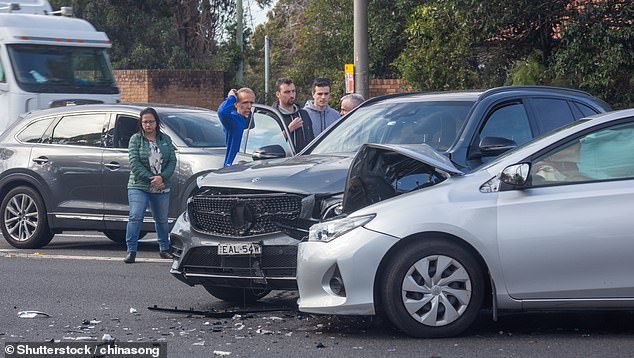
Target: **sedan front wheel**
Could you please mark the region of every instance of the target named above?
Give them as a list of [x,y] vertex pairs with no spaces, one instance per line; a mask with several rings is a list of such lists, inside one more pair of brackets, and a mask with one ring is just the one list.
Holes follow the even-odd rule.
[[46,211],[43,201],[39,193],[30,187],[21,186],[15,188],[8,192],[0,205],[0,211],[2,214],[2,220],[0,228],[4,237],[8,243],[17,248],[24,249],[31,249],[40,248],[48,244],[54,236],[51,232],[48,225]]
[[475,320],[482,306],[485,293],[485,280],[483,271],[473,254],[461,246],[442,240],[421,239],[396,253],[390,262],[381,282],[381,297],[385,312],[390,322],[403,332],[416,337],[445,337],[458,335],[468,328]]

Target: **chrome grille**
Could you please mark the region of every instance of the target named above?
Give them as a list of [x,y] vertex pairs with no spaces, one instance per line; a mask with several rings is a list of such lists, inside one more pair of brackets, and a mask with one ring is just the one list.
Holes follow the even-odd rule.
[[244,237],[280,231],[275,224],[276,221],[287,223],[292,223],[298,218],[301,210],[302,197],[295,194],[280,193],[227,195],[211,194],[205,192],[193,196],[188,207],[189,214],[192,224],[196,230],[211,234],[232,237]]

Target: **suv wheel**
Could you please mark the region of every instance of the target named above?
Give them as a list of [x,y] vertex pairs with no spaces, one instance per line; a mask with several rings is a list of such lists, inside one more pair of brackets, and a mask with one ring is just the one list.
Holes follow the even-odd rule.
[[17,248],[26,249],[31,249],[40,248],[48,244],[52,239],[54,235],[50,230],[48,225],[46,211],[42,198],[34,189],[24,186],[13,188],[5,197],[0,206],[0,211],[2,214],[1,230],[4,237],[8,243]]
[[406,247],[394,256],[382,278],[380,286],[380,293],[386,316],[392,324],[405,333],[418,337],[445,337],[458,335],[468,328],[475,320],[482,306],[485,293],[485,279],[482,269],[471,253],[461,246],[441,240],[430,240],[424,239]]
[[251,303],[255,302],[264,297],[272,290],[268,289],[250,289],[214,286],[205,285],[204,287],[210,294],[219,299],[229,302],[237,304],[244,304]]

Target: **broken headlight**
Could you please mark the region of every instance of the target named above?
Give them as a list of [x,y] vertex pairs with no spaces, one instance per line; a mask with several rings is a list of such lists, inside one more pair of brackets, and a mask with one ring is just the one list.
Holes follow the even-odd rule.
[[356,228],[364,225],[373,219],[377,214],[369,214],[362,216],[348,217],[319,223],[312,226],[309,231],[308,241],[313,241],[328,242]]

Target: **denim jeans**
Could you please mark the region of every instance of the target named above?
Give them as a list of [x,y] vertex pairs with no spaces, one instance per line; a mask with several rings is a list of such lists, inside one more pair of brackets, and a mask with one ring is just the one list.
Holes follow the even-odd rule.
[[138,239],[141,229],[145,212],[149,204],[155,223],[155,229],[157,234],[160,250],[165,251],[169,249],[169,240],[168,236],[169,232],[168,215],[170,192],[162,193],[151,193],[138,189],[128,189],[128,199],[130,210],[126,231],[127,252],[136,252],[138,247]]

